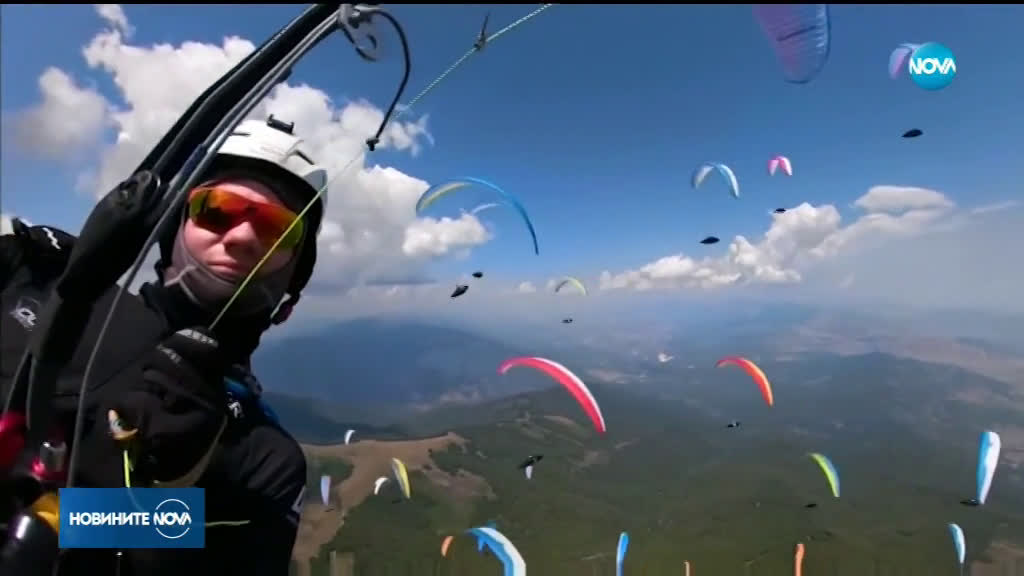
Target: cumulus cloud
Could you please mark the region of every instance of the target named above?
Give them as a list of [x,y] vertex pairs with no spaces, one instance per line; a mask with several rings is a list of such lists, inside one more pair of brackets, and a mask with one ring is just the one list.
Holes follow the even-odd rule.
[[114,4],[96,4],[95,7],[98,14],[107,22],[112,26],[124,33],[128,38],[134,34],[134,28],[129,24],[126,16],[120,5]]
[[802,282],[802,270],[815,263],[853,248],[875,243],[891,237],[919,234],[943,219],[955,205],[939,192],[927,189],[895,186],[875,186],[853,204],[867,213],[843,227],[839,211],[832,205],[814,206],[804,203],[782,214],[772,214],[772,224],[760,242],[753,243],[743,236],[736,236],[724,256],[697,260],[681,253],[664,257],[638,268],[614,274],[605,270],[598,279],[601,290],[625,289],[644,290],[679,287],[708,289],[737,284],[782,284]]
[[912,187],[881,185],[873,187],[864,195],[855,201],[854,205],[869,212],[893,212],[897,213],[912,209],[923,210],[933,209],[942,210],[953,208],[953,203],[941,193],[928,189]]
[[103,96],[93,89],[80,87],[65,71],[49,66],[38,79],[42,101],[19,116],[15,122],[19,143],[30,151],[54,159],[63,158],[99,141],[107,122],[107,103]]
[[442,256],[448,254],[452,250],[470,247],[484,243],[490,238],[489,233],[477,219],[471,214],[464,214],[459,218],[454,220],[445,216],[439,220],[431,218],[425,218],[417,221],[406,228],[402,250],[407,256],[417,257],[425,255],[432,256]]
[[[422,276],[422,266],[432,259],[458,255],[489,240],[492,236],[473,214],[440,220],[416,218],[415,201],[429,183],[391,167],[366,164],[365,139],[375,133],[384,116],[384,110],[365,100],[335,102],[323,90],[303,83],[280,83],[253,112],[254,119],[271,115],[296,124],[296,132],[307,140],[305,152],[325,165],[332,180],[327,193],[328,206],[319,241],[319,262],[313,281],[332,290],[345,290],[362,283],[379,283],[384,279],[397,284]],[[51,150],[77,148],[96,155],[90,169],[76,175],[78,191],[100,197],[133,170],[154,145],[202,91],[255,49],[253,41],[235,36],[225,37],[219,44],[186,41],[180,44],[135,45],[128,41],[133,29],[119,5],[96,5],[105,25],[83,48],[84,60],[93,71],[107,75],[119,91],[117,101],[111,101],[92,89],[79,87],[66,72],[51,67],[40,79],[42,103],[22,114],[22,128],[38,136],[37,149]],[[426,115],[411,119],[391,120],[377,147],[416,155],[433,142]]]
[[533,283],[528,281],[524,281],[519,284],[516,290],[521,293],[534,293],[538,290]]

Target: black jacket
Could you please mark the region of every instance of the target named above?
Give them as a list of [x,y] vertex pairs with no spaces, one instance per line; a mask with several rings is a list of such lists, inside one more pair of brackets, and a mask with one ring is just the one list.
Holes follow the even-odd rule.
[[[195,485],[206,489],[206,548],[198,550],[124,550],[120,557],[107,550],[68,550],[61,554],[59,575],[170,575],[174,576],[288,574],[303,501],[306,479],[306,463],[300,447],[260,402],[258,382],[243,368],[258,341],[258,334],[234,334],[217,332],[218,341],[235,343],[223,349],[233,367],[224,374],[243,386],[222,390],[223,408],[228,423],[206,470]],[[125,294],[103,342],[87,394],[85,427],[80,445],[72,449],[81,450],[77,484],[82,486],[123,487],[121,455],[108,432],[105,407],[146,381],[141,362],[163,338],[196,320],[184,298],[160,286],[144,285],[139,295]],[[25,263],[42,260],[34,252],[47,249],[18,234],[0,236],[0,393],[5,400],[28,338],[61,267],[31,268]],[[59,424],[70,442],[82,373],[117,288],[113,286],[100,298],[76,353],[59,380],[55,404]],[[181,415],[168,413],[152,417],[151,427],[174,426]]]

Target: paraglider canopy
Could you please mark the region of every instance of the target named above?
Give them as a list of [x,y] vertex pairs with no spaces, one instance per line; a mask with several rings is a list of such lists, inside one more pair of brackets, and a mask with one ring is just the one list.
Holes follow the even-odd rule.
[[824,67],[830,52],[831,28],[828,4],[805,4],[799,5],[763,4],[754,6],[754,14],[774,50],[787,82],[799,84],[810,82]]
[[739,188],[737,179],[733,171],[727,165],[716,162],[704,162],[695,169],[691,178],[691,186],[695,189],[699,188],[705,180],[709,173],[716,171],[726,183],[733,198],[739,198]]
[[700,241],[701,244],[708,245],[719,243],[720,239],[714,236],[708,236],[706,237]]
[[791,176],[793,175],[793,170],[791,160],[784,156],[776,156],[769,161],[768,169],[769,175],[773,176],[780,167],[786,175]]
[[532,455],[530,456],[520,464],[518,466],[519,469],[523,469],[527,467],[535,464],[543,459],[543,454],[538,454],[536,455]]
[[569,324],[573,323],[573,319],[571,318],[564,318],[561,322],[565,324]]
[[785,213],[787,209],[783,208],[778,208],[774,210],[774,213],[778,214]]
[[897,79],[907,63],[909,56],[921,46],[920,44],[908,43],[903,43],[891,52],[889,60],[888,69],[890,78]]
[[456,298],[462,295],[468,291],[469,285],[457,285],[450,297],[452,298]]
[[740,427],[741,423],[741,422],[737,420],[732,420],[734,421],[729,422],[726,427],[729,428],[736,428]]
[[916,128],[907,131],[901,135],[904,138],[915,138],[923,135],[922,130]]
[[472,276],[475,278],[482,278],[483,274],[482,272],[478,271],[474,272],[473,271]]
[[606,432],[605,422],[600,407],[590,390],[580,378],[564,366],[549,359],[538,357],[514,357],[502,363],[498,370],[500,374],[504,374],[513,367],[520,366],[532,368],[545,374],[563,386],[574,398],[590,419],[596,431],[602,434]]

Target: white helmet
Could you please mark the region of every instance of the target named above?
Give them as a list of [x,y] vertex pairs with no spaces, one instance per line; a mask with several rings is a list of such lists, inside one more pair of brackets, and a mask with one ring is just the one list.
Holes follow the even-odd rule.
[[[271,115],[265,123],[257,120],[246,120],[239,124],[225,141],[217,153],[218,159],[225,160],[235,158],[252,160],[268,164],[294,188],[308,188],[308,195],[303,191],[302,195],[307,203],[327,185],[327,171],[312,160],[300,147],[304,140],[293,134],[294,124],[282,122]],[[321,214],[326,208],[326,194],[320,194]],[[320,223],[318,218],[316,231],[319,232]]]

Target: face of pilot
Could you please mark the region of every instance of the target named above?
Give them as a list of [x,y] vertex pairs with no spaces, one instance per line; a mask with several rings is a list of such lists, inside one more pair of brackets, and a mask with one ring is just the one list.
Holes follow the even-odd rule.
[[[245,278],[273,245],[274,239],[263,238],[250,220],[240,219],[221,229],[204,227],[190,218],[185,221],[183,230],[185,246],[192,256],[216,275],[231,281],[239,281]],[[216,188],[230,193],[242,199],[257,203],[269,204],[287,210],[281,200],[269,187],[255,180],[240,178],[233,178],[216,182]],[[293,256],[294,248],[283,249],[279,247],[260,268],[257,277],[269,275],[287,265]]]

